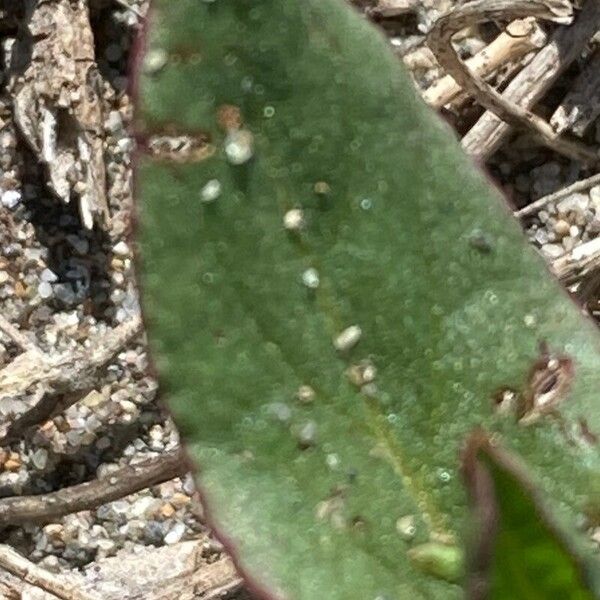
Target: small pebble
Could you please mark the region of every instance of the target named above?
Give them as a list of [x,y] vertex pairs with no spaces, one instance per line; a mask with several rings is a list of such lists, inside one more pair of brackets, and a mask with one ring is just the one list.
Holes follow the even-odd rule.
[[42,282],[54,283],[58,280],[58,277],[54,272],[47,268],[45,268],[40,275],[40,278]]
[[562,239],[562,243],[563,247],[566,252],[570,252],[576,246],[577,242],[576,238],[570,237],[571,236],[567,236]]
[[301,449],[306,449],[315,445],[317,437],[317,424],[311,420],[306,422],[296,429],[296,437],[299,445]]
[[286,230],[296,232],[302,230],[305,225],[304,213],[301,209],[297,208],[286,211],[284,216],[283,221],[284,226]]
[[413,539],[416,533],[415,519],[414,515],[407,515],[400,518],[396,522],[396,530],[405,541],[409,541]]
[[325,182],[323,181],[319,181],[315,183],[314,187],[314,191],[316,194],[323,195],[330,193],[331,189],[329,185]]
[[19,456],[17,455],[12,455],[3,465],[5,470],[12,471],[17,471],[20,469],[21,465],[21,460]]
[[357,325],[352,325],[347,328],[336,337],[334,341],[334,346],[338,351],[343,352],[351,350],[359,341],[362,335],[362,329]]
[[110,133],[115,134],[123,129],[123,122],[119,111],[114,110],[109,112],[108,118],[106,120],[104,124],[105,127]]
[[254,151],[253,147],[254,141],[252,133],[247,130],[242,129],[238,130],[233,130],[228,133],[225,139],[224,146],[226,157],[229,163],[236,166],[241,165],[247,162],[253,157]]
[[537,243],[541,246],[548,243],[549,242],[548,235],[547,231],[544,229],[540,229],[535,232],[534,238]]
[[176,492],[170,499],[170,504],[174,506],[177,510],[185,506],[191,502],[191,498],[186,494],[180,492]]
[[301,385],[296,393],[296,397],[300,403],[304,404],[308,404],[312,403],[315,399],[316,395],[314,390],[311,386],[307,385]]
[[210,203],[215,201],[221,194],[221,184],[218,179],[211,179],[205,184],[200,193],[202,202],[206,203]]
[[313,268],[308,268],[303,272],[302,277],[302,282],[307,288],[312,289],[317,289],[320,284],[320,279],[319,274],[317,270]]
[[157,73],[166,66],[168,59],[168,54],[163,48],[155,48],[147,51],[143,64],[143,70],[148,74],[155,74]]
[[162,517],[166,519],[170,518],[174,515],[176,511],[172,504],[169,503],[165,503],[161,508],[159,512]]
[[376,376],[377,372],[376,368],[370,361],[366,360],[356,365],[352,365],[347,369],[346,374],[350,382],[357,387],[361,387],[365,385],[373,382]]
[[182,538],[185,532],[185,525],[182,523],[177,523],[166,535],[164,538],[164,542],[168,545],[172,545],[178,543]]
[[541,223],[545,223],[549,221],[550,216],[548,212],[544,210],[540,210],[538,213],[538,219],[539,219]]
[[1,193],[0,201],[5,208],[9,209],[13,209],[21,202],[22,198],[21,193],[16,190],[8,190]]
[[547,244],[543,246],[542,245],[541,250],[544,255],[545,256],[550,259],[554,259],[560,257],[565,253],[565,249],[561,246],[557,244]]
[[53,289],[51,285],[51,284],[46,281],[42,281],[39,285],[38,288],[38,293],[41,298],[46,299],[50,298],[53,294]]
[[568,222],[562,219],[558,219],[555,223],[553,228],[556,234],[562,238],[563,237],[569,234],[570,226]]
[[129,246],[128,246],[125,242],[121,241],[114,245],[112,250],[114,254],[118,256],[123,257],[129,256],[130,252]]

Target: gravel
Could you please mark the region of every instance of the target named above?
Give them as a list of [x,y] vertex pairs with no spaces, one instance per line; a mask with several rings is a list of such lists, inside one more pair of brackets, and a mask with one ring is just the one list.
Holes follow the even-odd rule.
[[[76,208],[53,199],[46,190],[44,172],[17,138],[8,99],[0,95],[0,113],[4,124],[0,131],[0,202],[6,210],[0,221],[0,309],[4,317],[16,323],[25,319],[31,336],[46,353],[60,353],[138,314],[140,302],[134,285],[131,247],[124,238],[132,223],[131,168],[134,143],[130,133],[132,106],[124,91],[126,62],[138,17],[117,5],[107,11],[98,64],[108,83],[104,87],[107,171],[112,222],[108,232],[82,230]],[[122,466],[174,448],[179,442],[177,431],[156,402],[157,384],[149,370],[145,341],[133,343],[113,361],[99,385],[64,413],[46,422],[27,438],[0,450],[0,495],[40,494],[109,474]],[[91,510],[69,515],[53,523],[10,528],[3,540],[52,571],[81,567],[125,549],[170,545],[205,533],[197,515],[202,514],[192,479],[189,474]],[[490,171],[517,208],[588,175],[578,165],[533,143],[527,136],[519,136],[490,160]],[[527,236],[548,260],[556,259],[583,242],[600,237],[600,185],[585,193],[578,193],[548,206],[524,223]],[[405,57],[423,47],[424,36],[434,18],[450,4],[447,0],[423,1],[414,20],[388,31],[394,53]],[[252,135],[244,130],[230,133],[222,151],[233,166],[251,161],[254,152]],[[415,83],[422,89],[442,75],[434,60],[413,60]],[[296,433],[299,445],[313,445],[318,435],[316,424],[308,420]],[[463,57],[479,50],[484,42],[477,32],[457,41]],[[20,351],[0,334],[0,368],[14,359]],[[210,179],[200,191],[202,202],[214,202],[221,194],[221,182]],[[155,52],[147,56],[143,68],[154,72],[166,66],[166,57]],[[310,268],[300,275],[303,285],[313,289],[320,285],[317,270]],[[354,325],[352,340],[336,340],[342,348],[358,342],[360,328]],[[463,107],[451,117],[460,128]],[[305,386],[306,402],[314,398],[314,391]],[[128,1],[144,12],[145,2]],[[274,407],[279,417],[288,407]],[[0,412],[12,409],[4,403]]]

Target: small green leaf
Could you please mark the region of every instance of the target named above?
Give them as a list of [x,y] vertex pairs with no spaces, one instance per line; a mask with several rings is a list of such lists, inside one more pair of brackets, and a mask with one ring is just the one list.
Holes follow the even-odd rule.
[[471,438],[465,453],[464,469],[474,507],[475,521],[478,525],[470,555],[470,569],[469,596],[471,600],[486,598],[490,600],[537,599],[561,598],[567,600],[591,600],[599,597],[598,563],[587,558],[576,537],[554,518],[548,509],[548,504],[518,461],[480,433]]
[[411,548],[441,540],[460,549],[469,512],[458,472],[460,444],[477,424],[498,434],[529,463],[573,529],[583,507],[599,502],[600,456],[596,445],[572,442],[552,419],[542,414],[525,426],[493,406],[501,388],[523,394],[542,341],[575,364],[575,378],[557,407],[571,431],[584,416],[591,431],[600,433],[598,337],[528,245],[499,197],[463,154],[447,127],[423,105],[384,39],[349,7],[334,0],[154,0],[149,39],[149,55],[139,91],[138,126],[144,136],[187,134],[192,143],[186,160],[175,162],[167,154],[140,157],[137,172],[140,217],[141,285],[149,335],[164,394],[198,468],[198,480],[211,522],[245,574],[266,593],[295,600],[459,599],[463,588],[420,567],[409,555]]

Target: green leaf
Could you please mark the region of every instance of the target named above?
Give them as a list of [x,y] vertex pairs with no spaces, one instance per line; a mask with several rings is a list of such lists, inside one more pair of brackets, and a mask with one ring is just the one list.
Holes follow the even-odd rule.
[[553,518],[528,474],[514,457],[480,434],[472,437],[465,453],[464,469],[475,512],[475,521],[478,525],[470,560],[470,581],[468,597],[473,600],[486,597],[490,600],[539,599],[557,598],[577,600],[594,599],[600,589],[596,563],[589,560],[567,530]]
[[523,391],[541,340],[575,362],[575,380],[559,408],[570,432],[583,417],[591,431],[600,431],[598,337],[528,246],[499,197],[462,154],[447,127],[419,102],[410,82],[380,36],[351,9],[333,0],[179,0],[154,2],[138,115],[142,135],[189,132],[200,149],[185,162],[141,156],[137,174],[140,219],[141,281],[150,339],[164,394],[199,470],[198,479],[211,521],[244,573],[266,594],[299,600],[332,599],[460,598],[463,588],[408,555],[411,548],[435,542],[461,549],[468,516],[467,499],[458,474],[460,443],[477,424],[499,435],[530,464],[559,513],[573,528],[583,507],[597,506],[600,477],[598,447],[572,442],[554,420],[544,416],[527,427],[494,410],[493,399],[501,387]]

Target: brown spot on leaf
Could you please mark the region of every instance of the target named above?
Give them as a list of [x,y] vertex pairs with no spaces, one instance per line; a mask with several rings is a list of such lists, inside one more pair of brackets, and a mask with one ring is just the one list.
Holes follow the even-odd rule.
[[217,121],[220,127],[226,131],[236,130],[241,128],[243,121],[240,109],[234,105],[224,104],[219,107],[217,111]]
[[181,163],[200,162],[213,155],[215,151],[215,147],[209,143],[209,137],[203,134],[199,136],[185,135],[176,136],[160,135],[154,135],[148,138],[145,142],[145,149],[146,153],[157,160],[162,161]]

